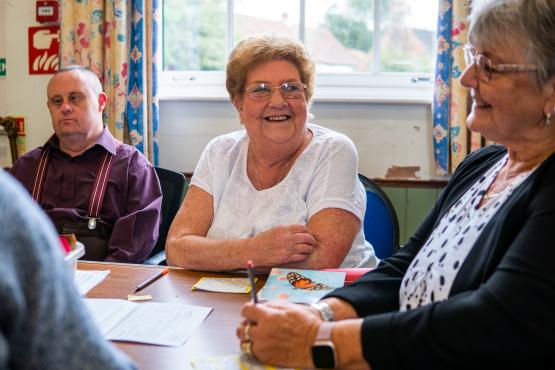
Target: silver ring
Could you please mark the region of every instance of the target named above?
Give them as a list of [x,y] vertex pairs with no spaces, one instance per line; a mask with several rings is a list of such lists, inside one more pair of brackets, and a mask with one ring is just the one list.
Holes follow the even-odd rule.
[[252,342],[250,341],[243,341],[245,342],[241,342],[241,352],[247,355],[252,356]]
[[251,338],[249,334],[249,329],[250,331],[251,326],[250,324],[246,324],[244,327],[244,331],[243,332],[244,336],[244,340],[250,342],[251,340]]

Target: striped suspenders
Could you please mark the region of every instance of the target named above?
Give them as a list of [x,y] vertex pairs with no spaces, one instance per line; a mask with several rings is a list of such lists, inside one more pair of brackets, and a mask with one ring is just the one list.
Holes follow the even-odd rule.
[[[88,228],[92,230],[96,228],[97,221],[100,217],[100,214],[107,186],[107,180],[113,164],[114,155],[107,151],[100,163],[96,176],[91,195],[86,216],[88,220]],[[32,196],[35,201],[40,204],[46,176],[50,152],[50,146],[46,146],[43,151],[41,156],[35,177],[35,180],[33,185]],[[117,142],[116,147],[116,153],[120,146],[120,142]]]
[[50,146],[46,146],[43,150],[41,156],[35,177],[32,193],[32,197],[39,205],[42,198],[42,193],[47,170],[48,162],[49,162]]

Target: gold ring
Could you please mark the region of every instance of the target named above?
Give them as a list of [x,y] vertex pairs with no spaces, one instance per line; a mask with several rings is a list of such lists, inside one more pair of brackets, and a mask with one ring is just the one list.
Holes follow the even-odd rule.
[[247,355],[252,356],[252,342],[250,341],[243,341],[245,342],[241,342],[241,352]]
[[244,340],[247,341],[251,341],[251,338],[249,334],[249,329],[250,331],[251,326],[250,324],[246,324],[244,327],[244,333],[243,331],[244,336]]

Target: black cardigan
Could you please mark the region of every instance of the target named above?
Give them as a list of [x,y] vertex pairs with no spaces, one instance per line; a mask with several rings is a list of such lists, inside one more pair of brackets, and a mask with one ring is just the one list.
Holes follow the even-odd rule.
[[406,312],[399,312],[399,287],[408,266],[441,218],[449,209],[489,168],[506,154],[506,149],[499,146],[490,146],[468,156],[460,165],[430,213],[416,232],[398,253],[380,263],[377,269],[368,273],[350,286],[336,290],[328,295],[341,298],[351,303],[363,321],[361,339],[364,357],[374,370],[387,369],[525,369],[555,369],[555,154],[550,157],[515,190],[483,230],[458,273],[452,286],[448,300],[431,304]]

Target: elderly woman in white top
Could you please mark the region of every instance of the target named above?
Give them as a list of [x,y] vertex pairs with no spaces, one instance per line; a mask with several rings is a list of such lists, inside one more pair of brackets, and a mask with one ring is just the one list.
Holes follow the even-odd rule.
[[273,303],[265,304],[246,304],[242,312],[247,320],[236,330],[245,352],[251,352],[262,361],[288,367],[406,369],[554,369],[555,319],[555,253],[554,242],[555,210],[555,40],[555,0],[493,0],[480,7],[474,7],[471,14],[466,68],[460,82],[469,89],[474,103],[467,122],[469,128],[502,145],[491,146],[470,155],[458,168],[430,214],[407,244],[395,255],[382,261],[378,267],[350,286],[334,291],[313,307]]
[[374,267],[377,261],[371,245],[365,241],[362,226],[366,202],[364,189],[357,176],[357,155],[353,143],[345,136],[315,124],[307,123],[314,82],[314,65],[303,46],[296,41],[272,36],[248,39],[238,44],[229,57],[226,86],[231,100],[238,112],[245,129],[215,138],[205,149],[197,166],[185,199],[170,229],[166,249],[168,264],[186,268],[202,270],[229,270],[245,267],[247,260],[252,260],[256,267],[284,267],[314,269],[342,267]]

